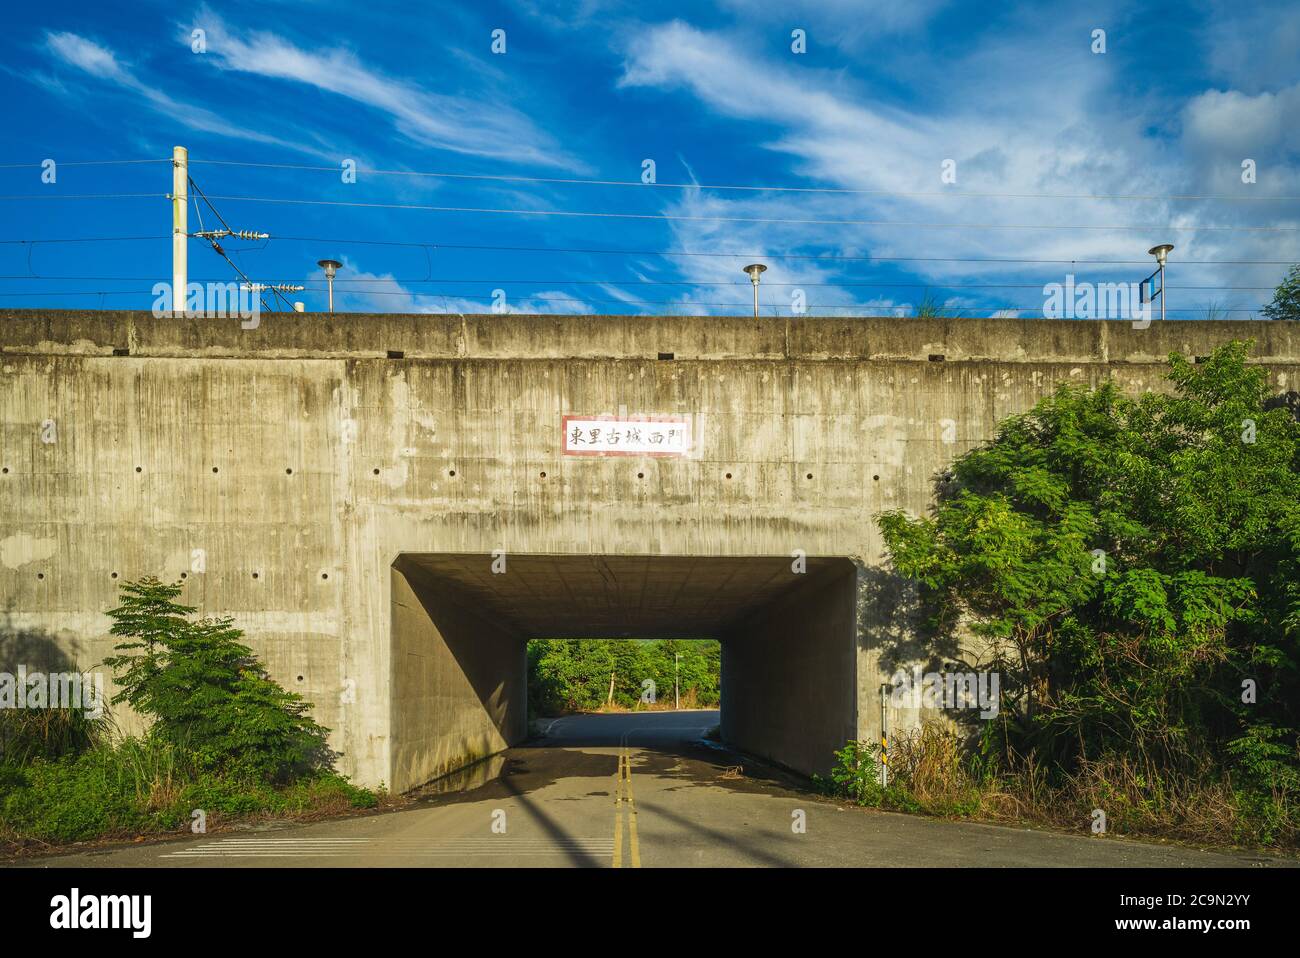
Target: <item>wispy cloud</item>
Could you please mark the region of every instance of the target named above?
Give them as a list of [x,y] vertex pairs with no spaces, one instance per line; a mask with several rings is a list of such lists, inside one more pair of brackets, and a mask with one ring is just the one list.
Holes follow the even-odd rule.
[[[1205,155],[1205,144],[1232,133],[1236,151],[1251,143],[1262,152],[1295,129],[1296,96],[1290,88],[1275,95],[1216,94],[1189,104],[1183,140],[1149,134],[1150,119],[1115,93],[1111,69],[1091,60],[1087,43],[1033,43],[1025,34],[982,45],[963,61],[943,65],[961,86],[931,103],[891,104],[861,93],[841,75],[757,55],[733,34],[672,22],[634,33],[626,48],[621,86],[687,92],[714,114],[745,122],[760,145],[793,158],[796,173],[819,185],[880,194],[760,194],[692,199],[694,205],[734,215],[970,224],[963,229],[809,226],[750,230],[689,228],[695,245],[733,241],[748,234],[757,249],[851,245],[880,256],[908,255],[934,258],[910,266],[920,278],[983,277],[1008,267],[953,261],[986,257],[1062,260],[1141,259],[1147,247],[1171,238],[1187,258],[1276,259],[1275,235],[1160,230],[1162,226],[1228,225],[1276,218],[1279,211],[1260,204],[1171,203],[1163,200],[986,198],[898,193],[988,192],[1151,195],[1198,191],[1208,174],[1193,157]],[[1049,55],[1073,80],[1062,89],[1036,81]],[[1226,271],[1203,267],[1192,271],[1206,282],[1227,281]],[[956,184],[944,185],[939,175],[944,160],[955,160]],[[1216,166],[1220,188],[1238,169],[1235,161]],[[1237,283],[1277,274],[1275,267],[1235,275]],[[1021,266],[1021,283],[1050,269]],[[1270,173],[1285,181],[1294,170],[1276,163]],[[1038,224],[1080,227],[1068,230],[1019,229]],[[1106,228],[1149,224],[1151,231]],[[1013,300],[1010,290],[990,295]]]
[[[72,32],[46,32],[45,46],[58,62],[74,68],[88,76],[105,82],[139,97],[152,109],[195,130],[265,144],[271,144],[314,155],[316,151],[289,140],[266,134],[249,125],[232,123],[216,113],[192,103],[175,99],[154,86],[141,80],[114,50],[91,39]],[[65,87],[44,83],[47,89],[69,93]]]
[[270,31],[239,32],[227,27],[222,19],[204,7],[192,26],[206,30],[209,61],[220,69],[304,85],[341,97],[386,115],[399,133],[424,146],[470,155],[546,167],[580,170],[585,168],[525,114],[489,90],[479,90],[472,97],[427,91],[412,81],[392,77],[367,65],[354,53],[341,47],[314,52]]

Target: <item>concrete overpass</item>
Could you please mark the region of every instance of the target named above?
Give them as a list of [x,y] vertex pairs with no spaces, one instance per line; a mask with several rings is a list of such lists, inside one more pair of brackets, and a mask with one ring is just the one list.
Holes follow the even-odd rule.
[[[157,319],[145,312],[0,312],[0,662],[97,664],[112,647],[106,616],[121,580],[149,574],[186,581],[184,600],[210,614],[232,614],[277,679],[313,702],[347,773],[400,791],[520,740],[527,728],[523,644],[528,637],[707,636],[723,640],[723,735],[735,745],[804,772],[824,770],[844,740],[878,735],[881,679],[919,655],[901,586],[885,570],[873,514],[885,508],[927,509],[936,472],[1063,380],[1094,383],[1111,376],[1131,392],[1161,387],[1166,354],[1204,355],[1230,339],[1251,337],[1279,392],[1300,388],[1300,325],[1257,322],[1167,322],[1142,330],[1117,322],[975,319],[514,316],[269,315],[252,331],[233,320]],[[916,710],[895,710],[890,726],[916,724]]]

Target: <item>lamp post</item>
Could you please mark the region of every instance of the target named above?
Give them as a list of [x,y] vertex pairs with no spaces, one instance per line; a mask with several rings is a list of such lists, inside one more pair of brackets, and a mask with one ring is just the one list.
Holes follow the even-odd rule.
[[1160,300],[1161,312],[1160,320],[1165,320],[1164,275],[1168,253],[1174,249],[1173,244],[1162,244],[1149,249],[1148,254],[1155,256],[1158,266],[1157,270],[1148,280],[1159,274],[1159,289],[1152,296],[1158,296]]
[[759,286],[761,273],[768,268],[762,264],[756,263],[745,267],[743,271],[750,276],[751,282],[753,287],[754,317],[758,319],[759,313]]

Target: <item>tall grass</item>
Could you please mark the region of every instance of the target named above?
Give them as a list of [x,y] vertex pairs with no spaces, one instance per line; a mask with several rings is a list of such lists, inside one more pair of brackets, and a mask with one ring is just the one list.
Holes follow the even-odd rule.
[[114,725],[107,711],[94,718],[84,710],[67,708],[19,708],[15,709],[0,709],[0,764],[26,764],[37,758],[53,759],[83,751],[95,744],[107,740],[114,730]]
[[1075,772],[1053,775],[1032,756],[1016,756],[1008,766],[994,767],[970,752],[963,737],[947,725],[928,723],[891,741],[888,755],[889,787],[879,786],[879,747],[871,743],[853,743],[842,751],[826,790],[865,805],[946,817],[967,817],[1002,823],[1039,824],[1072,831],[1091,832],[1095,809],[1105,812],[1106,833],[1186,841],[1207,845],[1300,846],[1300,804],[1295,793],[1281,787],[1265,792],[1244,787],[1205,761],[1180,772],[1156,772],[1120,755],[1083,762]]

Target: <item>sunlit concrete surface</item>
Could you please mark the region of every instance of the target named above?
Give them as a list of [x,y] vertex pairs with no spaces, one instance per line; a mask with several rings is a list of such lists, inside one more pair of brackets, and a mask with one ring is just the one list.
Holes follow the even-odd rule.
[[[144,312],[0,311],[0,663],[94,667],[113,648],[106,616],[122,580],[149,574],[184,580],[184,601],[211,615],[232,615],[275,678],[312,702],[345,771],[364,784],[411,788],[447,767],[518,741],[520,644],[543,612],[564,628],[685,634],[725,627],[724,736],[801,771],[825,767],[838,738],[878,736],[880,681],[919,656],[905,591],[888,571],[873,515],[883,509],[927,510],[936,473],[1063,381],[1094,383],[1112,377],[1128,392],[1161,388],[1168,353],[1204,356],[1229,339],[1249,337],[1276,390],[1297,391],[1300,323],[1171,321],[1136,330],[1127,322],[965,319],[264,314],[254,330],[234,320],[155,318]],[[563,416],[684,416],[695,440],[688,456],[566,456]],[[718,578],[730,560],[786,560],[806,554],[810,571],[790,595],[741,575],[750,598],[738,604]],[[544,590],[545,567],[519,566],[516,556],[572,558],[555,587],[577,589],[567,606],[546,593],[530,604],[513,584],[488,578],[495,552]],[[486,586],[499,616],[451,619],[429,595]],[[813,559],[853,564],[848,578],[817,579]],[[890,729],[915,726],[919,710],[889,707]],[[480,556],[450,574],[436,556]],[[684,578],[666,559],[702,560]],[[612,586],[599,571],[618,567],[624,579]],[[669,597],[673,575],[691,587]]]

